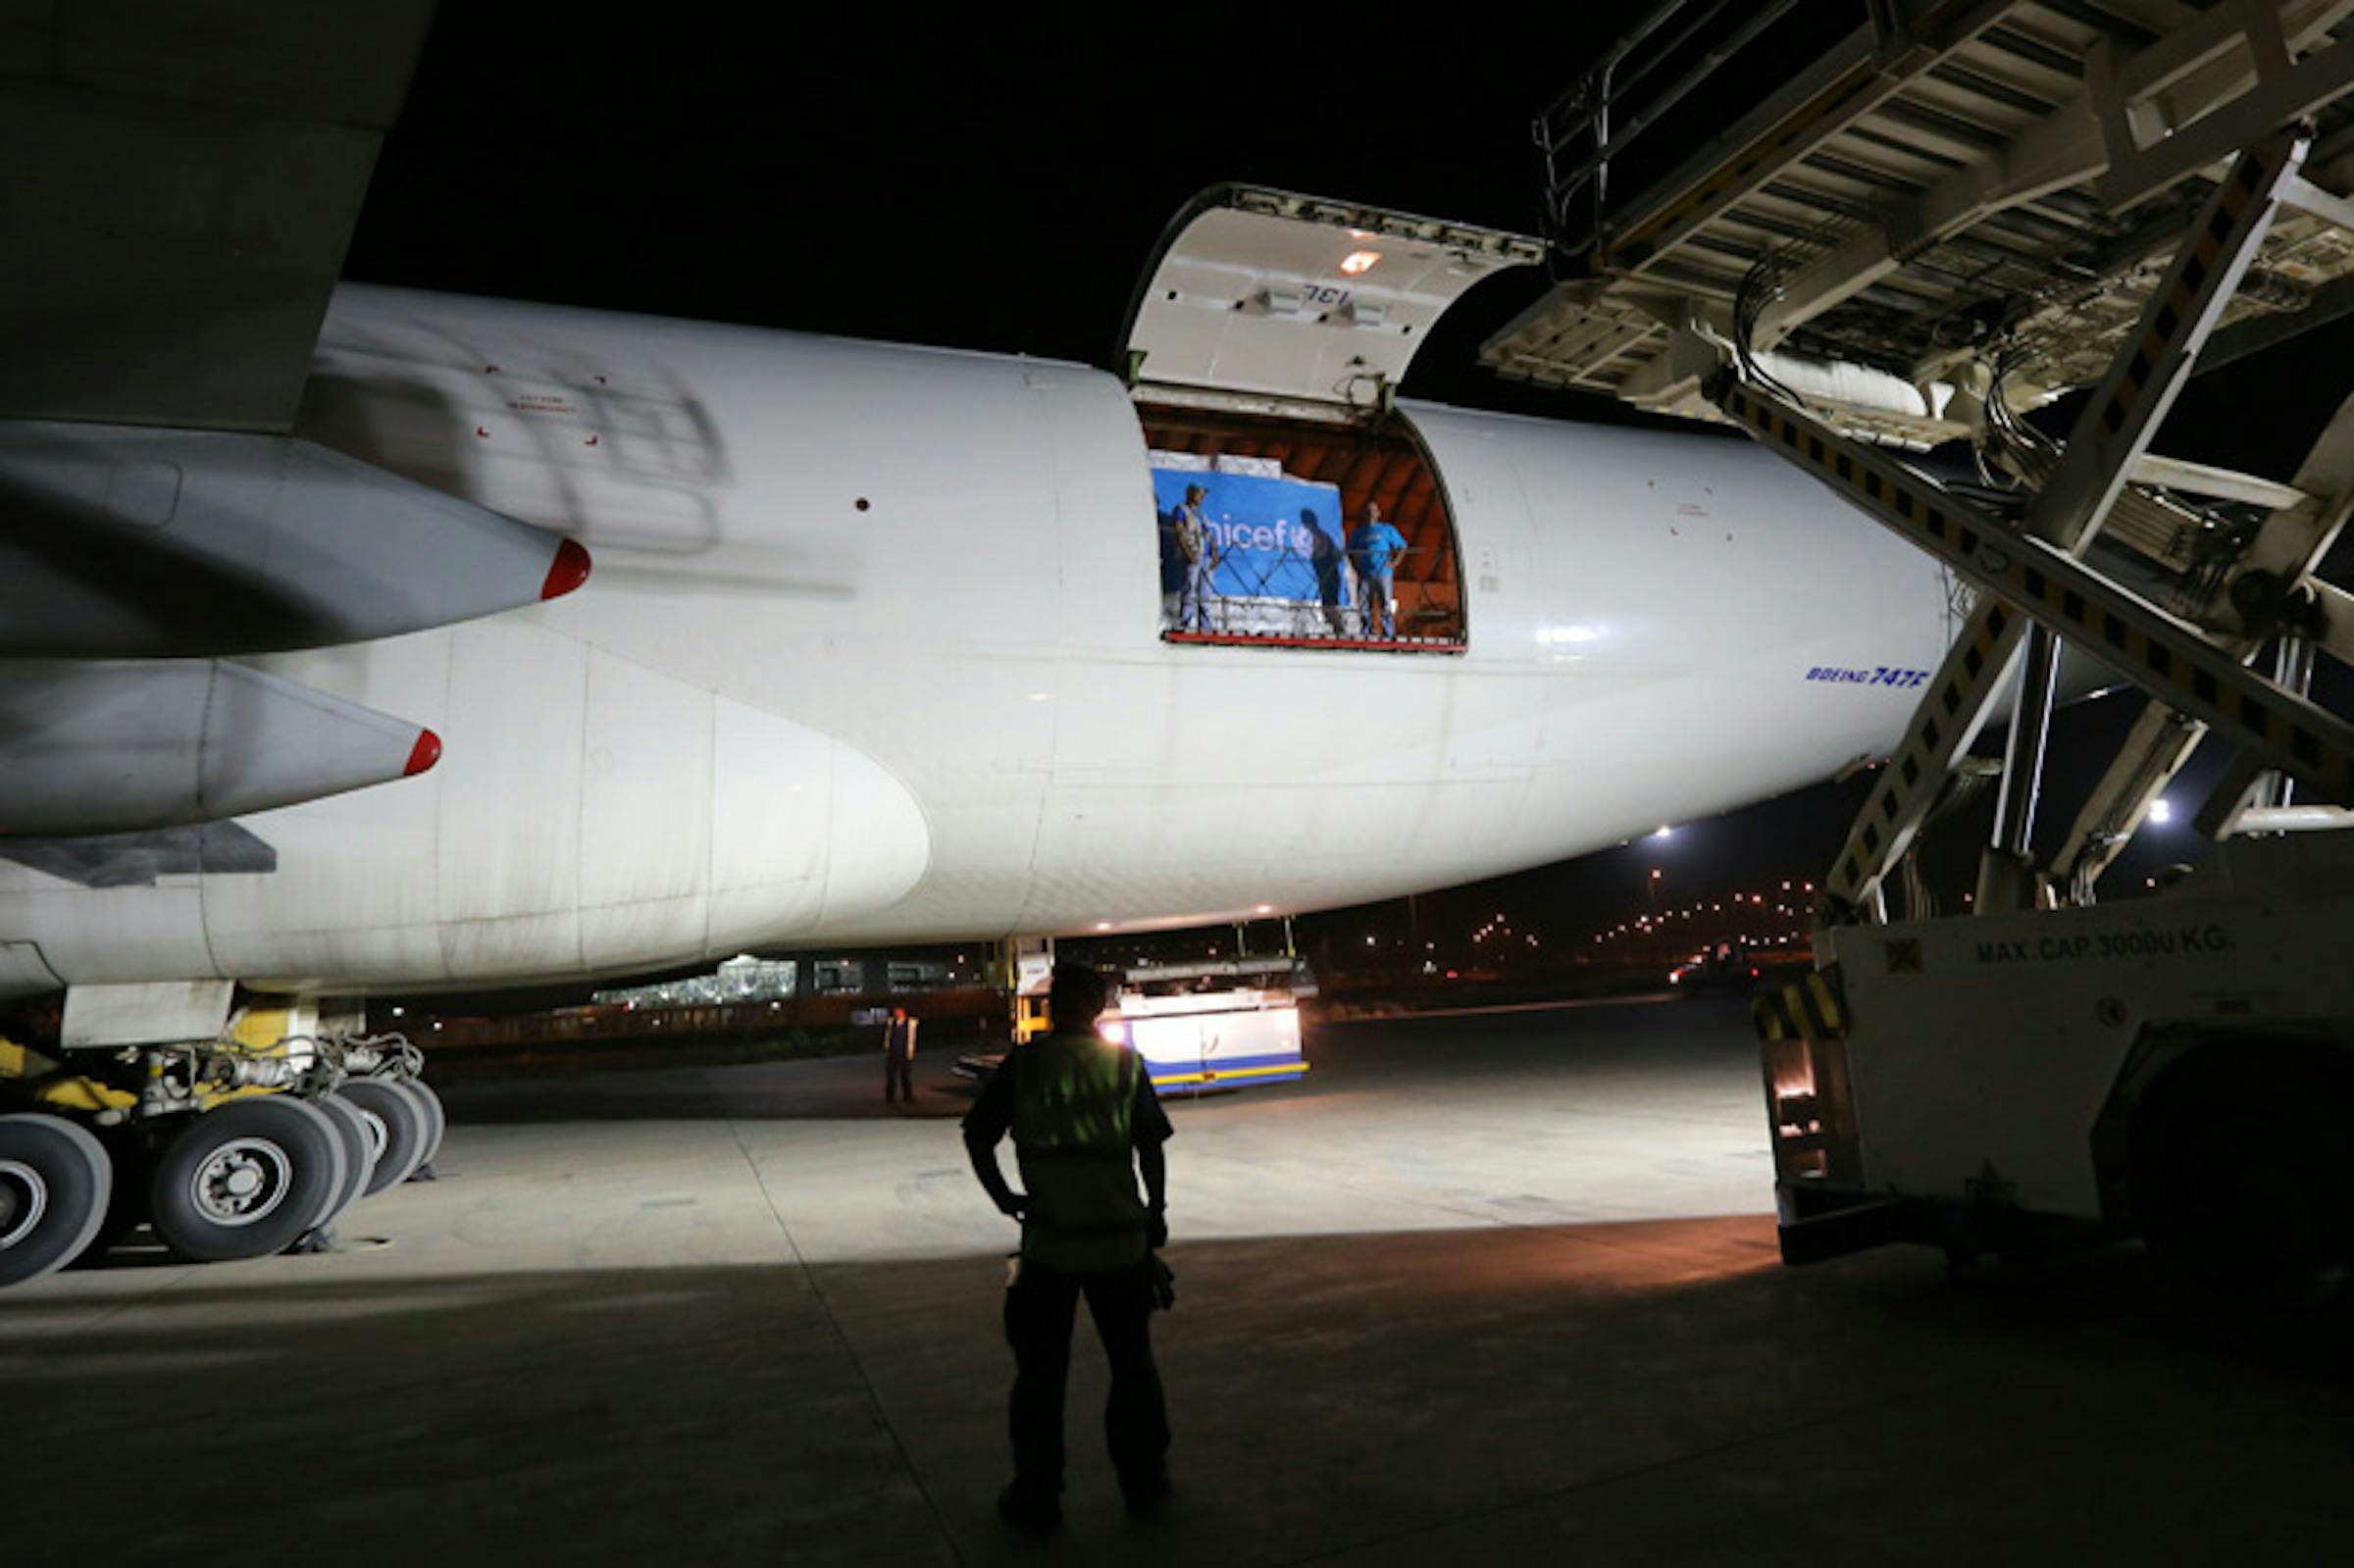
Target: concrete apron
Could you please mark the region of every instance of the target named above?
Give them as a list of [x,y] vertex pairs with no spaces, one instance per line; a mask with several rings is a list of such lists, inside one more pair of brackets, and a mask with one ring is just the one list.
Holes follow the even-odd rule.
[[398,1189],[354,1212],[344,1253],[196,1270],[132,1251],[0,1297],[0,1392],[11,1429],[52,1459],[10,1502],[8,1561],[950,1563],[1024,1560],[1245,1563],[1551,1559],[1820,1561],[1826,1551],[1929,1563],[2232,1549],[2237,1558],[2295,1559],[2343,1535],[2346,1388],[2304,1325],[2219,1316],[2154,1287],[2135,1255],[2106,1259],[2040,1296],[1952,1289],[1933,1255],[1893,1251],[1796,1274],[1775,1263],[1755,1064],[1735,1011],[1702,1006],[1356,1026],[1314,1042],[1310,1085],[1180,1106],[1170,1161],[1179,1307],[1155,1326],[1175,1424],[1177,1497],[1153,1523],[1126,1521],[1100,1442],[1101,1363],[1083,1323],[1073,1363],[1066,1528],[1044,1546],[1008,1539],[992,1508],[1006,1469],[998,1302],[1010,1235],[965,1172],[943,1057],[922,1060],[917,1110],[886,1112],[867,1063],[811,1062],[609,1079],[534,1093],[508,1084],[457,1095],[441,1184]]

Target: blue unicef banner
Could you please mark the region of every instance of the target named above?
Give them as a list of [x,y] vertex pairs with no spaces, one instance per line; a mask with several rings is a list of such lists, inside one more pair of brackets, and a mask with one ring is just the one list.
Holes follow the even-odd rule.
[[1206,492],[1201,508],[1218,558],[1213,581],[1214,592],[1229,598],[1269,597],[1339,605],[1344,597],[1345,533],[1337,485],[1237,474],[1154,468],[1152,475],[1161,527],[1164,592],[1176,592],[1183,577],[1172,531],[1189,486],[1199,485]]

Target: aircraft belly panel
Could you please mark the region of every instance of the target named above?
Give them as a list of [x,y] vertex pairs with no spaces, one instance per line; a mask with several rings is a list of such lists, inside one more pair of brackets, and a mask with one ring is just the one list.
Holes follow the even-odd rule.
[[[82,983],[211,976],[215,971],[203,936],[199,895],[192,877],[174,878],[173,885],[89,888],[18,864],[0,864],[0,938],[35,943],[47,968],[63,980]],[[38,973],[20,969],[14,983],[37,991]]]
[[707,888],[714,750],[714,695],[607,653],[591,650],[588,658],[579,852],[579,900],[585,910],[699,897]]
[[738,943],[809,929],[822,907],[828,843],[832,822],[831,742],[815,731],[726,697],[715,700],[712,821],[708,862],[712,895],[710,922],[713,942]]
[[871,759],[838,740],[832,746],[833,826],[830,836],[827,885],[819,924],[851,919],[891,907],[920,883],[930,859],[930,835],[920,808],[905,786]]
[[[590,649],[533,626],[503,621],[454,630],[451,642],[447,748],[439,775],[438,913],[452,975],[486,973],[487,953],[514,951],[513,936],[490,934],[527,920],[535,933],[570,930],[581,892],[583,754]],[[578,945],[569,952],[545,955],[578,964]]]

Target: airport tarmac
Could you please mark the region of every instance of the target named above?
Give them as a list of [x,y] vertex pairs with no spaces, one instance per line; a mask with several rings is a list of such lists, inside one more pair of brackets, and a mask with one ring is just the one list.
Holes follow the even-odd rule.
[[1082,1327],[1075,1360],[1066,1527],[1044,1543],[1009,1538],[993,1511],[1006,1468],[998,1302],[1011,1232],[969,1179],[946,1052],[919,1059],[919,1107],[886,1110],[877,1063],[859,1058],[471,1086],[453,1091],[441,1179],[364,1202],[338,1254],[197,1269],[131,1253],[0,1295],[0,1397],[13,1458],[0,1559],[13,1563],[1145,1563],[2339,1561],[2354,1519],[2347,1340],[2341,1325],[2213,1308],[2164,1287],[2137,1252],[2110,1254],[2040,1292],[1950,1285],[1935,1254],[1894,1249],[1799,1272],[1777,1264],[1755,1051],[1736,1005],[1645,1001],[1326,1026],[1310,1034],[1307,1083],[1175,1106],[1169,1181],[1179,1305],[1155,1327],[1174,1421],[1176,1496],[1155,1521],[1127,1520],[1098,1443],[1101,1358]]

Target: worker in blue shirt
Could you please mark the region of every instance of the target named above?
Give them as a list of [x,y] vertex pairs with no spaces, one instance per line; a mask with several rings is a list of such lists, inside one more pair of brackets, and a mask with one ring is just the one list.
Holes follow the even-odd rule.
[[1365,635],[1395,638],[1393,562],[1405,553],[1407,541],[1399,531],[1382,519],[1377,503],[1368,502],[1364,519],[1348,536],[1347,551],[1357,577]]

